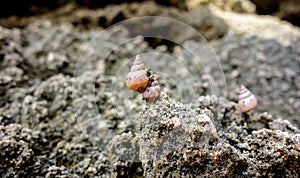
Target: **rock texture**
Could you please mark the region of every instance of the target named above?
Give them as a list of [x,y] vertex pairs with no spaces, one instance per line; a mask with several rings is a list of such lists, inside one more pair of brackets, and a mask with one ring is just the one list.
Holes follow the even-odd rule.
[[[17,22],[13,17],[0,20],[0,24],[8,27],[21,26],[25,26],[29,23],[39,19],[43,19],[45,18],[50,19],[54,22],[59,23],[65,23],[67,22],[72,24],[76,27],[80,29],[87,29],[98,28],[102,29],[124,20],[136,17],[145,16],[159,16],[168,17],[182,21],[193,27],[197,30],[208,40],[212,40],[217,39],[223,36],[227,31],[227,25],[219,18],[214,16],[209,9],[205,8],[201,8],[194,11],[190,13],[182,11],[172,7],[165,7],[157,4],[152,1],[147,1],[143,3],[123,3],[119,5],[111,5],[99,10],[91,10],[79,8],[71,4],[58,9],[54,12],[39,15],[39,16],[28,17],[20,18]],[[162,11],[159,9],[165,9]],[[156,24],[151,25],[155,26]]]
[[260,14],[272,14],[284,20],[286,20],[290,22],[295,25],[299,26],[300,25],[299,21],[300,15],[300,1],[298,0],[266,0],[262,1],[256,0],[252,0],[254,4],[255,4],[257,8],[257,12]]
[[[236,105],[221,98],[207,96],[199,98],[199,103],[191,105],[184,105],[175,102],[165,97],[153,105],[150,105],[146,110],[141,113],[140,126],[141,133],[139,138],[140,154],[140,159],[143,163],[144,173],[144,177],[170,177],[174,176],[181,177],[229,177],[242,176],[246,177],[265,176],[270,177],[281,173],[282,177],[294,177],[299,175],[299,169],[300,139],[300,133],[298,129],[285,130],[292,126],[289,122],[285,129],[275,130],[271,129],[267,126],[264,128],[256,128],[250,129],[249,125],[253,124],[252,117],[257,118],[256,122],[266,122],[265,113],[257,116],[242,115]],[[279,121],[268,116],[267,124],[272,124]],[[213,115],[211,111],[217,111],[217,115]]]
[[[299,31],[294,27],[273,18],[268,18],[275,26],[267,30],[268,23],[258,22],[259,17],[252,15],[256,20],[250,24],[266,30],[259,33],[254,29],[238,28],[238,17],[248,22],[246,16],[234,14],[231,22],[229,16],[221,17],[220,11],[202,8],[192,12],[183,12],[174,8],[166,8],[159,13],[163,7],[150,2],[111,6],[97,10],[81,10],[53,21],[45,20],[35,22],[36,18],[51,16],[51,13],[32,18],[33,23],[23,19],[27,24],[21,28],[0,28],[0,177],[169,177],[213,177],[299,177],[300,173],[299,88],[299,58],[300,54]],[[207,54],[211,50],[204,41],[195,41],[187,35],[175,34],[181,45],[155,39],[152,44],[150,39],[140,37],[131,39],[139,31],[129,30],[124,25],[105,32],[94,29],[91,24],[101,22],[101,28],[134,15],[168,14],[194,27],[208,39],[215,39],[211,44],[224,69],[220,72],[214,62],[215,55],[207,55],[205,70],[198,65],[188,50],[198,45],[200,54]],[[151,104],[143,102],[138,95],[126,89],[125,80],[131,60],[139,53],[146,66],[152,66],[153,72],[159,79],[163,94],[158,102]],[[244,84],[258,99],[258,107],[249,114],[242,114],[236,105],[238,91],[240,84]],[[212,96],[210,77],[213,77],[220,88],[228,88],[223,96]],[[190,91],[195,92],[193,103],[183,100]],[[169,24],[151,23],[154,29],[159,29]],[[189,72],[193,72],[193,78],[198,80],[191,83]],[[67,12],[58,10],[52,17]],[[91,22],[80,21],[88,16]],[[274,31],[273,35],[268,36],[270,30]],[[279,37],[283,29],[284,38]],[[89,28],[76,28],[85,25]],[[228,23],[229,31],[223,21]],[[226,83],[222,83],[225,75]],[[146,54],[154,55],[148,58]],[[175,83],[181,81],[188,83]]]
[[268,16],[259,16],[251,14],[237,14],[232,12],[220,10],[220,9],[212,7],[214,14],[223,19],[233,33],[243,37],[255,36],[259,36],[260,38],[267,39],[274,39],[284,45],[288,45],[292,42],[297,40],[299,38],[300,34],[299,28],[294,27],[289,23],[282,21],[276,17]]
[[[252,37],[241,40],[223,40],[224,43],[216,44],[215,48],[221,59],[222,65],[228,82],[226,82],[228,91],[236,91],[233,93],[230,92],[228,97],[237,102],[237,93],[239,89],[239,84],[244,84],[252,89],[249,89],[257,96],[259,105],[258,110],[262,112],[267,111],[280,117],[289,118],[293,118],[294,113],[299,116],[297,109],[299,106],[299,101],[295,98],[299,98],[299,83],[297,75],[299,75],[299,68],[297,64],[299,63],[299,40],[294,42],[288,46],[283,46],[279,43],[273,40],[262,40],[256,37]],[[299,121],[296,116],[292,121],[298,125],[299,125]],[[286,93],[278,97],[277,93]],[[232,66],[236,66],[236,70],[232,70]],[[226,46],[230,44],[230,47]],[[290,90],[286,88],[291,88]]]
[[227,11],[231,11],[241,13],[255,13],[256,6],[250,1],[248,0],[222,0],[224,1],[218,0],[185,0],[184,3],[182,1],[178,0],[169,0],[170,4],[177,6],[178,8],[187,9],[191,11],[200,7],[207,6],[214,6]]

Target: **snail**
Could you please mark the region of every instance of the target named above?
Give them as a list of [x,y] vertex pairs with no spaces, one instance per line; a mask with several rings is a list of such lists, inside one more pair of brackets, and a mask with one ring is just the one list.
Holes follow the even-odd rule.
[[157,98],[160,96],[161,89],[155,76],[153,76],[150,70],[146,70],[144,65],[139,55],[137,55],[131,67],[130,71],[127,76],[126,80],[126,84],[128,88],[135,90],[142,94],[142,98],[148,102],[153,102]]
[[257,105],[257,100],[255,96],[243,85],[241,85],[239,94],[238,99],[238,106],[243,113],[247,113],[254,109]]
[[127,76],[126,80],[126,84],[129,88],[137,91],[141,93],[144,92],[148,84],[149,80],[148,71],[146,70],[144,65],[139,55],[137,55],[131,67],[130,71]]
[[160,96],[160,94],[161,90],[157,80],[152,81],[151,83],[142,94],[143,101],[144,100],[148,101],[146,102],[151,102],[156,101],[154,100]]

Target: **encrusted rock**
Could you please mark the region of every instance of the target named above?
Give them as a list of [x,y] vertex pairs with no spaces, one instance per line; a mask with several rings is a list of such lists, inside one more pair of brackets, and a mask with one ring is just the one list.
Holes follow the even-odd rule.
[[[272,176],[280,174],[290,177],[297,177],[300,149],[300,138],[299,131],[289,125],[287,121],[280,120],[281,123],[286,123],[286,127],[281,129],[284,131],[266,129],[269,123],[274,128],[275,124],[271,116],[264,114],[260,117],[265,124],[253,131],[247,125],[253,123],[248,119],[255,118],[260,119],[257,115],[251,116],[242,114],[235,105],[229,103],[224,105],[221,98],[207,96],[200,98],[200,104],[186,105],[173,101],[165,97],[158,101],[154,104],[149,106],[141,113],[139,127],[141,131],[139,137],[140,154],[139,157],[143,164],[144,172],[144,177],[150,177],[175,176],[182,177],[186,176],[195,177],[199,176],[204,177],[245,176],[249,177],[258,176]],[[213,117],[211,112],[216,114],[220,117]],[[214,126],[220,122],[217,128],[217,131]],[[262,119],[266,116],[266,120]]]
[[20,125],[16,124],[10,124],[6,126],[0,125],[0,150],[1,148],[0,158],[1,162],[0,167],[0,175],[5,177],[24,176],[29,176],[34,170],[37,163],[38,165],[38,160],[34,156],[34,151],[33,151],[35,140],[38,140],[38,135],[28,128],[24,128]]
[[[143,164],[144,172],[144,177],[155,177],[177,175],[183,175],[189,172],[190,175],[196,175],[196,172],[193,171],[185,166],[195,154],[199,157],[206,155],[211,144],[215,142],[217,138],[216,131],[213,122],[207,113],[211,112],[205,109],[201,109],[196,107],[191,108],[191,105],[186,105],[170,100],[164,93],[162,98],[151,105],[150,105],[141,113],[139,127],[140,128],[139,143],[140,148],[139,157]],[[186,170],[181,172],[171,171],[172,170]]]

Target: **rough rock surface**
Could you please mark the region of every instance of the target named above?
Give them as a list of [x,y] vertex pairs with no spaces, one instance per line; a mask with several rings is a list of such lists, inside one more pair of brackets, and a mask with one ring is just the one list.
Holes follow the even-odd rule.
[[[183,11],[191,11],[202,7],[213,6],[226,11],[230,11],[240,13],[255,13],[267,15],[273,15],[278,17],[281,19],[286,20],[295,25],[299,26],[300,5],[299,0],[162,0],[151,0],[151,1],[161,5],[163,8],[171,6],[178,8]],[[26,26],[27,22],[34,20],[31,17],[27,18],[29,16],[44,14],[52,14],[54,10],[58,12],[53,14],[57,17],[52,17],[54,21],[59,15],[69,16],[72,11],[77,11],[83,7],[86,8],[93,9],[102,8],[113,5],[117,5],[122,3],[125,1],[117,0],[106,1],[90,0],[46,0],[41,2],[39,1],[18,2],[17,0],[12,0],[0,6],[0,24],[10,26]],[[89,18],[84,18],[80,21],[74,21],[77,25],[82,24],[89,24]],[[150,1],[135,0],[129,0],[128,3],[133,2],[141,2],[146,4]],[[14,6],[17,2],[19,6]],[[17,17],[26,17],[20,19]],[[5,18],[9,17],[9,19]],[[100,20],[105,23],[104,21]]]
[[[274,40],[263,40],[254,36],[240,40],[235,40],[232,38],[225,39],[221,43],[215,44],[214,48],[219,56],[226,76],[227,91],[236,91],[234,92],[228,92],[228,97],[230,100],[237,101],[237,94],[240,84],[245,84],[257,96],[259,104],[257,110],[262,112],[266,111],[279,117],[288,118],[299,126],[300,124],[299,119],[292,116],[300,116],[298,109],[300,105],[298,97],[300,97],[299,74],[300,70],[299,65],[299,40],[294,41],[288,46],[284,46]],[[235,69],[231,68],[235,65]]]
[[[233,102],[229,102],[221,98],[207,96],[199,98],[199,103],[190,105],[185,105],[173,101],[165,97],[147,108],[141,113],[139,126],[141,131],[139,139],[140,153],[140,159],[143,163],[144,173],[144,177],[170,177],[174,176],[179,177],[237,177],[241,176],[248,177],[262,176],[271,177],[279,174],[283,177],[297,177],[299,174],[300,132],[289,123],[282,129],[274,130],[267,125],[279,122],[266,114],[256,115],[252,115],[242,114]],[[252,117],[257,118],[256,122],[267,124],[266,126],[250,129],[249,125],[253,124]],[[218,112],[214,115],[211,111]],[[216,129],[214,125],[218,126]]]
[[215,6],[219,8],[227,11],[231,11],[241,13],[255,13],[255,9],[256,9],[255,5],[249,0],[185,0],[184,3],[180,0],[167,0],[169,3],[170,4],[174,5],[179,8],[184,9],[193,10],[198,8],[201,7],[210,5],[211,6]]
[[[221,76],[225,75],[226,85],[222,87],[226,89],[228,99],[237,102],[240,85],[243,84],[253,93],[257,96],[259,105],[258,104],[257,110],[261,112],[267,111],[273,115],[282,118],[289,118],[299,128],[300,123],[298,117],[292,117],[300,115],[298,108],[300,95],[299,90],[299,77],[300,72],[299,63],[299,40],[291,41],[289,46],[283,45],[275,40],[268,40],[262,39],[256,36],[241,39],[233,36],[229,36],[220,41],[216,42],[212,44],[213,47],[220,60],[222,67],[224,73],[218,73],[214,66],[207,67],[205,71],[197,69],[197,64],[188,68],[192,71],[199,71],[200,79],[196,89],[202,94],[209,94],[211,91],[209,81],[207,80],[208,76],[212,76],[213,74]],[[174,53],[177,57],[186,61],[191,56],[187,54],[183,48],[177,47]],[[196,46],[196,42],[186,42],[183,46]],[[213,60],[215,56],[210,56],[208,61],[213,64]],[[216,78],[220,84],[222,82],[221,78]],[[206,48],[204,46],[204,49],[200,48],[200,51],[204,52]],[[187,89],[194,88],[190,86],[186,86]]]
[[276,17],[268,16],[259,16],[252,14],[239,14],[228,11],[221,10],[215,7],[211,7],[212,12],[217,16],[223,19],[230,28],[229,33],[231,32],[242,37],[257,36],[264,39],[275,39],[284,45],[288,45],[292,42],[297,40],[300,35],[300,30],[296,27],[287,22],[281,20]]
[[[216,138],[216,130],[212,120],[212,114],[210,110],[206,110],[192,105],[185,105],[169,100],[167,96],[163,94],[162,98],[145,109],[140,116],[139,128],[141,131],[139,135],[139,149],[140,147],[139,157],[143,164],[144,172],[144,177],[170,177],[175,175],[179,177],[201,175],[200,172],[204,166],[194,161],[196,155],[202,156],[202,152],[206,150]],[[191,171],[198,165],[198,170]]]
[[290,22],[295,25],[300,26],[299,20],[300,18],[300,1],[298,0],[266,0],[262,1],[258,0],[252,0],[254,4],[255,4],[257,8],[257,12],[260,14],[272,14],[284,20],[286,20]]
[[[102,29],[124,20],[136,17],[145,16],[160,16],[173,18],[184,22],[193,27],[197,30],[208,40],[213,40],[217,39],[221,37],[226,33],[228,29],[226,24],[218,17],[213,16],[209,9],[205,8],[201,8],[194,11],[190,13],[189,12],[181,11],[175,8],[171,7],[165,7],[157,4],[152,1],[147,1],[142,3],[123,3],[119,5],[110,5],[102,9],[96,10],[83,9],[81,8],[77,9],[77,7],[71,4],[55,11],[47,14],[43,14],[39,16],[28,17],[20,18],[17,22],[13,17],[9,18],[1,19],[0,22],[1,25],[9,27],[20,26],[26,26],[30,22],[35,21],[39,19],[50,19],[54,22],[59,23],[71,23],[76,27],[80,29],[89,29],[98,28]],[[162,12],[161,9],[165,9]],[[151,25],[155,26],[156,24]]]
[[34,166],[39,164],[36,160],[32,148],[36,141],[37,137],[30,129],[24,128],[20,125],[16,124],[10,124],[6,126],[0,125],[0,140],[1,156],[1,160],[0,175],[7,177],[15,175],[26,175],[26,172],[31,172]]
[[[278,38],[266,39],[259,35],[243,37],[229,34],[211,44],[223,65],[227,88],[227,99],[210,95],[210,83],[207,77],[216,73],[215,66],[208,66],[206,73],[192,63],[183,63],[192,56],[182,49],[197,42],[181,37],[183,44],[168,51],[168,46],[160,46],[153,48],[141,37],[124,44],[118,44],[132,38],[130,32],[123,26],[100,35],[98,30],[80,30],[68,23],[55,25],[49,21],[39,21],[22,28],[9,29],[0,27],[0,142],[1,152],[0,177],[112,177],[191,176],[200,175],[210,177],[270,177],[274,176],[289,177],[300,177],[299,95],[299,54],[300,44],[297,30],[292,30],[288,42],[283,45]],[[156,57],[158,69],[157,73],[162,90],[170,97],[163,96],[157,103],[151,105],[142,101],[140,96],[126,89],[123,80],[128,71],[131,60],[137,53],[165,53]],[[199,93],[194,103],[182,103],[175,79],[186,75],[185,70],[173,70],[180,65],[168,62],[168,56],[175,57],[185,67],[191,69],[199,79],[197,85],[185,85],[185,91],[196,88]],[[250,114],[242,114],[236,106],[238,87],[243,82],[258,98],[259,106]],[[185,13],[180,20],[198,16],[192,13]],[[152,63],[146,56],[143,60],[148,64]],[[164,76],[169,71],[172,75]]]

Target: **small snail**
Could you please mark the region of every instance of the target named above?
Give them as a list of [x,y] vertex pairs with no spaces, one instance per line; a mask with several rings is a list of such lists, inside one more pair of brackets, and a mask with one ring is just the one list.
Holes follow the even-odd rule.
[[159,84],[157,83],[159,82],[155,80],[151,82],[150,86],[148,86],[144,92],[143,91],[142,96],[143,100],[145,100],[149,102],[151,102],[156,101],[154,100],[160,96],[160,94],[161,90]]
[[146,87],[147,87],[149,80],[148,72],[147,71],[139,55],[137,55],[131,67],[130,71],[127,76],[126,80],[126,84],[128,87],[141,93],[144,92]]
[[245,113],[249,112],[254,109],[257,105],[257,100],[255,96],[243,85],[241,85],[239,94],[238,99],[238,107],[240,108],[241,112]]
[[153,76],[150,70],[146,70],[144,65],[139,55],[137,55],[131,67],[130,71],[127,76],[126,80],[126,84],[129,88],[137,91],[142,94],[143,100],[147,100],[145,101],[150,102],[156,101],[154,100],[159,97],[161,92],[160,87],[157,80],[155,76]]

